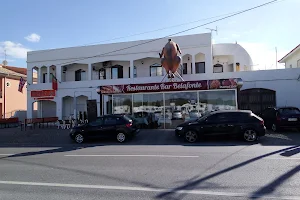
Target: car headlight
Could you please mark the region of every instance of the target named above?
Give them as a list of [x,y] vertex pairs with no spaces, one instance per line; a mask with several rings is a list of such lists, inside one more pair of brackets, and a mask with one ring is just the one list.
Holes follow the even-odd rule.
[[177,130],[182,130],[184,128],[182,127],[176,127]]

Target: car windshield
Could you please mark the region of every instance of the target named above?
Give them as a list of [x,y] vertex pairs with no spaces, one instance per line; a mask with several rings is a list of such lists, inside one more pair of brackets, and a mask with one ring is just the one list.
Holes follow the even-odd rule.
[[298,114],[300,114],[300,110],[297,108],[281,108],[283,109],[279,109],[279,113],[283,115]]

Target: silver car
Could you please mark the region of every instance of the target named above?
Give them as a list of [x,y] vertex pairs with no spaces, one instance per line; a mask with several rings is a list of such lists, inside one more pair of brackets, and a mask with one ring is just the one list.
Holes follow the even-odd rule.
[[172,115],[172,119],[183,119],[183,116],[181,111],[180,110],[177,110],[173,111]]

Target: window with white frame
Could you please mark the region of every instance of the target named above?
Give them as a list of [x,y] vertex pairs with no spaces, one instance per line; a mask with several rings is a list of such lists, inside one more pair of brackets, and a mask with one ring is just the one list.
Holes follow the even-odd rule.
[[86,78],[87,75],[85,70],[79,69],[80,70],[76,70],[75,73],[75,81],[82,81],[86,80],[87,76]]
[[297,67],[300,67],[300,58],[297,62]]
[[123,78],[123,66],[119,65],[114,65],[116,66],[112,66],[111,69],[111,78],[114,79]]
[[196,74],[201,73],[205,73],[205,62],[196,62],[195,65],[196,70]]
[[162,76],[163,74],[163,67],[159,64],[154,64],[150,66],[150,74],[151,78],[153,76]]

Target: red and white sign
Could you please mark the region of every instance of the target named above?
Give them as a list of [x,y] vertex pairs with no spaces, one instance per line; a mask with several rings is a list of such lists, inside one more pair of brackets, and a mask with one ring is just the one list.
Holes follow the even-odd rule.
[[56,95],[56,91],[54,90],[39,90],[37,91],[31,91],[31,97],[32,97],[36,100],[50,100],[54,99],[54,98]]
[[237,88],[238,86],[238,79],[234,78],[232,79],[226,79],[204,80],[195,81],[173,82],[158,83],[140,84],[117,85],[112,85],[100,86],[100,92],[103,94],[109,94],[130,93],[137,93],[144,92],[142,93],[151,92],[156,92],[179,91],[202,90],[225,89],[230,89]]

